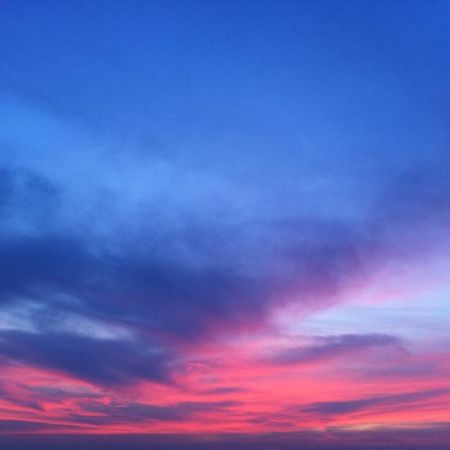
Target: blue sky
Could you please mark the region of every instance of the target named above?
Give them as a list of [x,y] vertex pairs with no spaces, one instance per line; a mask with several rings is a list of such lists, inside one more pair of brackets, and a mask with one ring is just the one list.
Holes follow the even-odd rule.
[[[435,431],[448,423],[447,342],[450,193],[449,138],[450,3],[443,1],[64,1],[1,1],[0,6],[0,267],[0,365],[0,433],[44,433],[168,434],[176,440],[188,433],[227,436],[229,432],[262,437],[264,432],[301,433],[356,432],[366,427],[386,441],[393,427],[407,427],[405,438],[426,428]],[[406,406],[412,409],[406,420],[401,413]],[[330,405],[341,413],[327,415]],[[364,446],[374,437],[363,435]],[[284,391],[288,379],[292,396]]]

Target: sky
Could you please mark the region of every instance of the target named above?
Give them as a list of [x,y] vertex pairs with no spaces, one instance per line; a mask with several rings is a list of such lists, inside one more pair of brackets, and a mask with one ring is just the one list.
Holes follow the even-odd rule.
[[278,1],[0,0],[0,425],[0,446],[6,450],[72,449],[185,450],[443,449],[450,444],[450,28],[449,1],[326,0]]

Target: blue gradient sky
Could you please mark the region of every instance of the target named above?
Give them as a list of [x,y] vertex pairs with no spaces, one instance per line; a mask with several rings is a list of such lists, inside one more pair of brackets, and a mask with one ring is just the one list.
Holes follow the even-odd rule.
[[34,434],[64,434],[72,446],[71,434],[121,435],[122,442],[142,434],[163,444],[208,436],[235,445],[248,439],[255,444],[273,439],[264,433],[278,433],[289,441],[323,446],[334,432],[337,445],[422,445],[430,432],[430,446],[449,442],[450,360],[448,333],[450,281],[450,164],[449,139],[450,85],[450,3],[446,1],[64,1],[2,0],[0,6],[0,442],[39,448]]

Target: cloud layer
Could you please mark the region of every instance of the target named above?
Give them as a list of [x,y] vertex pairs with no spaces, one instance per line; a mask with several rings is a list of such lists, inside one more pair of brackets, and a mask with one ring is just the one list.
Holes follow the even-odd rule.
[[389,14],[371,2],[317,5],[294,2],[235,5],[222,3],[102,2],[7,2],[2,7],[0,93],[0,431],[5,447],[74,446],[74,433],[87,446],[104,445],[88,434],[123,435],[123,441],[169,449],[182,441],[185,448],[239,447],[295,448],[302,447],[357,448],[395,441],[396,447],[448,442],[450,349],[447,341],[450,195],[450,166],[447,131],[449,46],[447,7],[442,4],[389,5]]

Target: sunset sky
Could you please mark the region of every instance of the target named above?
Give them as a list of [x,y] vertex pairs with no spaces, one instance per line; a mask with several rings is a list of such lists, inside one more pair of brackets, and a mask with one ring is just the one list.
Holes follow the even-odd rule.
[[450,449],[450,1],[276,0],[165,0],[0,0],[0,446],[1,450],[70,449],[267,450],[352,449]]

